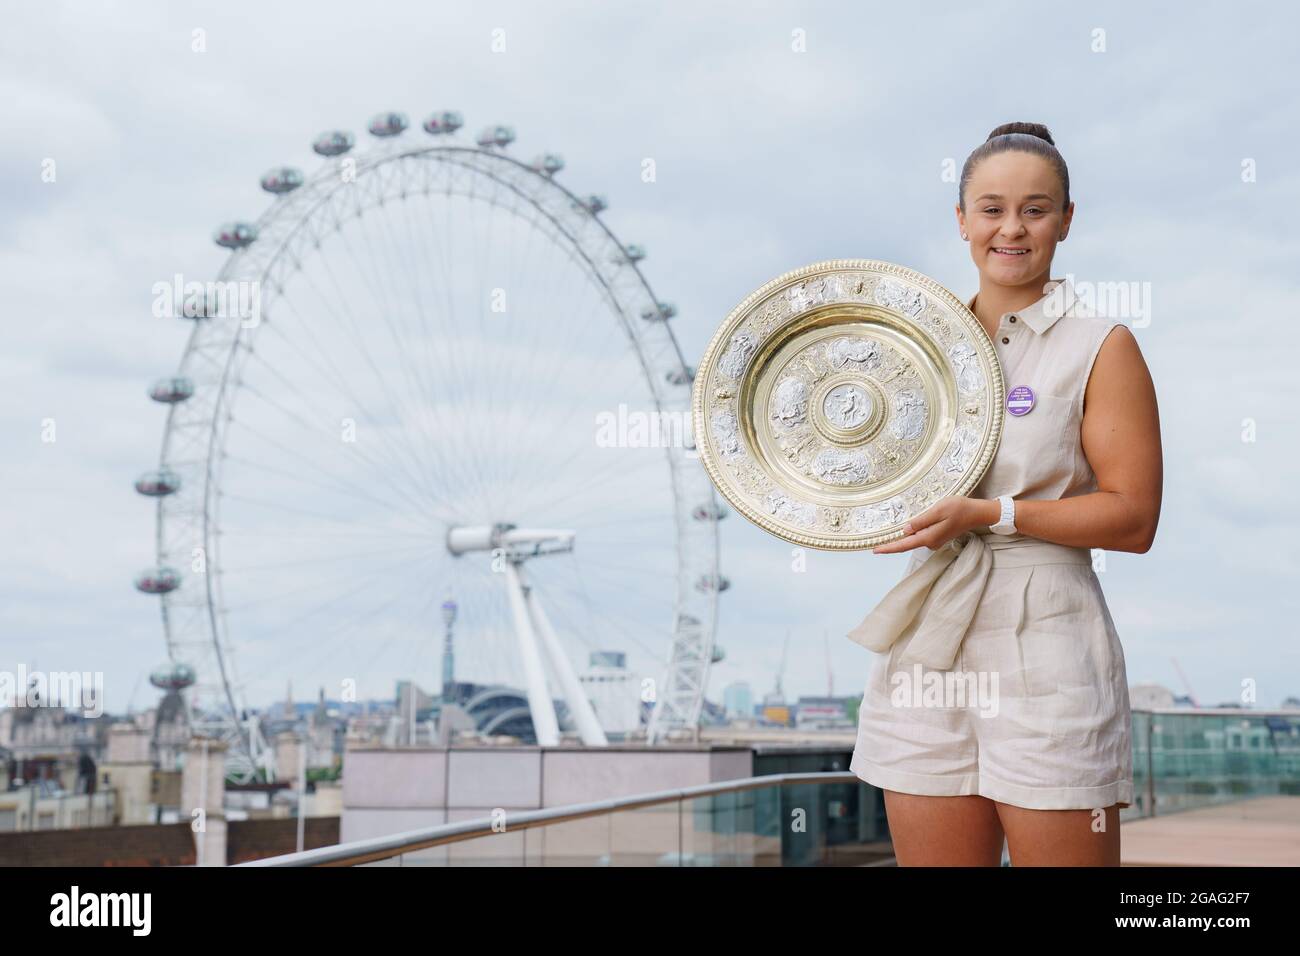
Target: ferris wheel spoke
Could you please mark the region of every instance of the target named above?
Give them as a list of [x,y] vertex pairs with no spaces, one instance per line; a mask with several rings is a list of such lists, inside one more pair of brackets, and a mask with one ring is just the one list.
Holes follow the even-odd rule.
[[444,537],[443,533],[414,532],[397,529],[354,530],[346,531],[294,528],[268,528],[262,525],[257,528],[231,527],[223,526],[220,533],[224,536],[244,538],[280,538],[297,540],[315,538],[376,538],[408,537],[444,546]]
[[[312,409],[313,405],[312,400],[296,385],[284,377],[283,373],[271,363],[262,358],[260,353],[250,348],[249,357],[259,362],[271,374],[275,376],[282,386],[301,399],[304,408]],[[391,462],[383,465],[363,452],[355,443],[350,443],[355,453],[374,467],[386,471],[391,470]],[[321,425],[317,426],[322,434],[334,439],[338,436],[329,432]],[[420,507],[424,507],[417,500],[408,497],[408,500]],[[263,395],[264,400],[271,402],[272,400]],[[374,425],[373,419],[367,418]],[[280,333],[278,327],[275,332]],[[286,414],[290,413],[286,407]],[[433,500],[431,495],[429,501]]]
[[[338,481],[329,483],[318,481],[308,477],[301,472],[275,468],[263,462],[228,454],[225,460],[243,465],[247,470],[264,472],[327,491],[341,491],[350,495],[358,496],[396,513],[410,517],[410,507],[371,494],[359,486],[345,481]],[[319,468],[318,464],[311,461],[298,452],[287,452],[293,457],[314,468]],[[253,434],[274,446],[274,440],[252,429],[247,430]],[[423,515],[424,506],[418,506],[418,513]],[[321,471],[313,473],[329,474]],[[437,534],[431,530],[430,534]]]
[[[313,518],[334,525],[347,525],[349,522],[332,515],[264,499],[260,499],[233,493],[223,490],[218,493],[220,499],[234,501],[244,504],[279,512]],[[366,523],[371,520],[370,516],[362,515],[355,515],[352,521]],[[399,533],[395,531],[389,531],[385,533]]]
[[[297,617],[274,625],[266,625],[270,631],[281,632],[288,628],[299,624],[370,587],[376,578],[391,580],[416,566],[415,562],[406,556],[395,561],[375,565],[361,575],[352,575],[356,582],[350,589],[340,592],[325,603],[311,608]],[[324,590],[317,580],[302,587],[257,598],[250,598],[226,607],[226,611],[233,615],[246,613],[249,609],[264,606],[269,603],[282,602],[286,599]]]
[[[308,283],[321,301],[336,317],[336,325],[350,334],[354,347],[366,363],[393,411],[401,420],[414,422],[418,418],[410,413],[407,403],[399,401],[392,388],[389,377],[381,369],[371,351],[369,337],[364,334],[350,300],[340,284],[338,272],[335,268],[324,268],[324,272],[334,291],[335,300],[341,308],[342,316],[311,276],[307,276]],[[388,290],[382,281],[368,276],[362,259],[353,251],[345,233],[341,229],[338,233],[339,241],[348,249],[349,261],[356,267],[351,273],[367,282],[371,298],[379,306],[377,310],[382,324],[388,331],[397,349],[395,358],[398,368],[407,371],[406,350],[389,317],[395,313],[388,299]],[[416,474],[422,475],[427,487],[434,487],[434,481],[426,462],[415,447],[408,441],[397,446],[406,453],[407,461],[414,466]],[[366,244],[369,259],[374,260],[368,244]],[[381,433],[386,439],[391,437],[384,428]],[[409,430],[403,428],[398,434],[405,436]]]
[[[357,399],[351,388],[343,378],[336,374],[333,378],[333,384],[352,401],[359,414],[367,421],[378,438],[376,451],[381,452],[387,451],[392,464],[382,466],[382,471],[392,477],[401,475],[409,482],[417,496],[426,496],[430,495],[428,483],[410,471],[408,463],[402,461],[393,449],[388,437],[388,430],[374,420],[368,411],[366,404]],[[288,341],[284,334],[273,322],[263,323],[276,334]],[[295,343],[290,342],[290,347],[295,349],[302,358],[310,364],[314,364]],[[290,300],[281,300],[286,302],[291,313],[298,315],[296,308]],[[371,461],[377,467],[381,467],[378,463]],[[354,447],[361,443],[353,442]],[[315,341],[309,337],[308,341]]]
[[[354,613],[346,616],[332,615],[325,626],[306,631],[301,639],[289,638],[277,638],[272,645],[276,656],[261,662],[263,671],[271,666],[279,667],[298,658],[309,648],[314,660],[322,662],[337,645],[330,642],[339,638],[355,640],[356,635],[355,626],[362,622],[375,620],[381,610],[392,609],[402,596],[411,594],[410,581],[395,576],[391,583],[396,585],[386,589],[373,601],[360,608]],[[350,592],[338,596],[334,601],[296,619],[275,627],[265,629],[265,633],[277,635],[303,633],[294,630],[318,614],[332,609],[343,600],[371,587],[373,574]]]
[[[630,625],[627,620],[614,618],[597,604],[586,600],[586,593],[581,589],[561,589],[557,592],[571,595],[574,599],[572,603],[555,602],[554,611],[549,603],[546,613],[553,614],[559,627],[557,634],[582,635],[585,623],[589,632],[600,633],[593,623],[598,621],[605,625],[608,632],[635,645],[651,660],[658,664],[663,646],[655,647],[643,639],[662,641],[664,634],[648,625],[638,623]],[[585,620],[579,620],[572,611],[580,606]],[[593,641],[588,645],[593,650],[608,649]]]
[[[359,674],[359,682],[367,680],[374,671],[381,665],[390,649],[404,646],[407,652],[407,659],[395,669],[413,678],[421,672],[411,659],[433,651],[432,639],[422,636],[420,640],[412,640],[410,635],[394,631],[374,649],[373,653],[367,656],[365,663]],[[435,593],[429,592],[412,618],[418,620],[434,620],[434,605],[441,599]],[[433,669],[428,673],[437,673]],[[416,680],[417,687],[420,682]]]
[[[465,477],[463,487],[471,488],[473,497],[466,511],[484,521],[492,510],[492,484],[490,473],[493,461],[486,435],[491,423],[481,419],[484,404],[480,396],[480,387],[490,395],[492,388],[491,380],[495,378],[482,363],[468,360],[448,347],[446,354],[448,372],[444,380],[455,383],[446,391],[445,406],[458,409],[455,426],[446,430],[447,434],[457,436],[458,448],[450,454],[444,452],[443,457],[461,464]],[[443,307],[443,322],[451,333],[449,340],[464,345],[475,338],[481,325],[471,317],[482,312],[482,303],[472,300],[463,306],[449,300]],[[462,369],[480,368],[479,374],[462,374]],[[437,301],[437,292],[427,297],[430,303]],[[454,279],[443,283],[450,289],[454,284]],[[434,261],[439,259],[430,252],[429,257]]]
[[[650,569],[645,562],[637,564],[620,564],[602,558],[599,573],[592,572],[592,576],[597,578],[608,575],[619,581],[633,579],[638,575],[650,577]],[[675,557],[671,551],[662,551],[658,556],[662,564],[666,566],[668,559]],[[663,591],[660,587],[657,591],[641,590],[647,597],[656,593],[663,599]],[[584,557],[592,558],[591,552],[586,552]],[[670,599],[665,599],[666,603],[672,604]]]
[[[417,293],[422,319],[429,330],[426,336],[426,343],[432,343],[435,331],[445,331],[444,341],[455,341],[457,331],[456,310],[449,297],[455,284],[447,248],[438,248],[437,231],[428,202],[415,204],[425,212],[426,223],[418,226],[412,222],[413,214],[406,215],[408,233],[419,246],[419,258],[433,267],[425,272],[429,276],[430,286],[427,297],[421,288]],[[486,485],[485,476],[479,467],[480,459],[472,447],[473,428],[462,438],[463,421],[452,420],[440,428],[439,440],[445,443],[441,460],[457,468],[460,488],[475,482],[480,490]],[[451,383],[446,390],[446,399],[434,402],[440,416],[442,406],[453,408],[458,396],[465,397],[473,378],[465,375],[461,363],[457,362],[450,348],[426,348],[426,354],[436,382]],[[439,300],[439,289],[443,290],[442,322],[438,322],[434,304]]]
[[[332,261],[330,242],[321,245],[322,270],[333,291],[328,296],[308,270],[302,270],[305,283],[333,318],[335,327],[350,337],[352,350],[362,358],[394,413],[402,420],[415,422],[406,403],[400,401],[391,386],[390,376],[384,373],[372,351],[373,339],[363,331],[363,325],[340,282],[340,275],[353,275],[364,282],[371,301],[377,304],[380,321],[390,332],[390,338],[397,344],[396,357],[398,368],[406,369],[405,350],[389,319],[393,312],[387,287],[383,281],[367,273],[364,261],[355,253],[343,230],[338,230],[339,242],[346,248],[351,269],[341,268]],[[416,484],[432,488],[433,480],[426,461],[410,443],[394,445],[388,430],[380,428],[380,434],[390,446],[401,449],[404,455],[394,453],[395,457],[404,459],[422,478],[416,479]],[[365,405],[349,390],[352,401],[361,409]],[[408,434],[404,429],[399,435]]]
[[[437,499],[428,488],[409,490],[401,483],[389,480],[399,473],[389,459],[381,461],[371,457],[367,446],[355,441],[343,441],[341,434],[331,432],[322,425],[313,423],[285,407],[246,384],[244,388],[251,389],[271,407],[276,408],[292,420],[298,421],[307,432],[320,435],[329,444],[324,447],[333,447],[339,451],[338,460],[346,460],[349,454],[367,464],[384,479],[373,484],[389,489],[404,499],[420,513],[439,515]],[[271,437],[252,427],[245,421],[239,421],[244,429],[267,442],[275,450],[282,454],[290,454],[319,469],[321,464],[311,462],[299,454],[292,453]]]
[[[337,481],[331,485],[316,481],[300,473],[273,468],[263,463],[244,460],[249,467],[256,468],[317,487],[358,495],[392,510],[401,510],[400,506],[389,500],[379,498],[359,485]],[[238,422],[243,430],[263,440],[269,448],[281,454],[288,454],[313,469],[313,474],[330,474],[329,470],[299,452],[288,450],[282,442],[254,427],[243,419],[232,416],[232,420]],[[340,442],[321,427],[303,419],[269,398],[265,398],[267,404],[284,412],[287,416],[301,424],[307,431],[322,435],[326,441],[346,447],[347,443]],[[423,514],[429,506],[408,497],[408,506],[414,504],[418,514]],[[395,487],[399,494],[403,494],[405,490]]]
[[[512,282],[523,281],[531,275],[540,236],[545,235],[543,227],[516,202],[512,202],[510,213],[519,223],[525,234],[522,250],[517,253],[513,242],[506,244],[506,261],[503,268],[503,274],[510,277]],[[507,416],[498,431],[505,436],[517,435],[516,418],[522,409],[518,397],[524,390],[522,384],[507,370],[501,377],[503,384],[515,383],[517,387],[511,394],[507,403]],[[515,468],[503,482],[503,492],[507,494],[514,485],[514,479],[519,469]],[[517,200],[516,196],[511,195],[512,200]],[[516,281],[515,276],[524,277]]]
[[[568,460],[595,448],[594,418],[590,427],[573,415],[576,408],[586,400],[580,397],[569,400],[567,407],[555,405],[536,411],[525,426],[516,430],[515,434],[523,434],[528,440],[521,445],[519,457],[508,478],[508,487],[517,487],[523,475],[524,461],[533,463],[527,472],[531,475],[557,473],[553,461],[556,449],[562,447],[575,447]],[[572,378],[559,377],[557,381],[582,382],[583,377],[576,376]],[[562,443],[556,440],[561,437],[568,439]]]
[[[484,518],[495,521],[500,514],[500,479],[503,458],[515,450],[504,446],[504,435],[489,443],[487,432],[498,434],[492,414],[495,392],[510,386],[508,373],[503,370],[512,350],[521,346],[512,334],[493,338],[485,307],[491,290],[499,287],[485,281],[484,272],[495,273],[499,270],[480,250],[492,248],[482,237],[487,233],[482,221],[486,210],[489,228],[496,214],[493,202],[496,197],[476,192],[466,203],[469,242],[451,246],[450,209],[444,219],[445,241],[448,247],[468,256],[461,267],[470,278],[466,284],[473,297],[467,309],[467,325],[472,334],[458,338],[457,343],[463,350],[462,360],[466,368],[492,369],[491,375],[471,376],[467,405],[479,415],[484,423],[476,447],[475,456],[484,466],[483,480],[485,485]],[[500,279],[500,287],[506,295],[506,311],[497,322],[508,323],[518,306],[521,281],[506,273]]]
[[[644,491],[638,487],[632,487],[613,497],[596,497],[596,492],[606,489],[612,478],[626,474],[628,469],[619,462],[615,461],[584,474],[581,481],[562,487],[549,498],[533,498],[533,507],[551,514],[560,505],[580,500],[589,512],[597,509],[597,502],[606,507],[611,505],[644,500]],[[665,514],[668,514],[669,500],[665,493]],[[645,470],[640,470],[634,474],[645,475]]]
[[409,558],[428,554],[430,550],[429,543],[412,543],[396,546],[390,546],[379,550],[360,552],[349,552],[320,557],[304,558],[255,564],[243,564],[236,568],[223,568],[222,573],[226,578],[247,574],[258,573],[270,569],[282,569],[335,563],[341,561],[353,562],[371,557],[405,555]]
[[[395,233],[395,229],[392,223],[384,222],[389,247],[393,249],[392,261],[401,263],[406,269],[405,274],[408,284],[414,292],[413,298],[422,321],[427,326],[426,299],[432,300],[424,295],[421,289],[418,277],[422,272],[411,258],[412,250],[408,247],[404,247]],[[466,434],[471,451],[466,461],[472,466],[476,466],[485,460],[484,445],[475,450],[474,441],[476,430],[471,427]],[[477,491],[485,497],[491,492],[481,472],[476,475],[481,487]],[[464,380],[471,384],[476,383],[482,376],[469,376]],[[408,235],[414,235],[409,215],[406,218]],[[457,314],[452,310],[447,316],[448,322],[454,322]],[[469,402],[470,409],[478,407],[478,402]],[[481,308],[475,310],[472,305],[466,312],[478,311],[481,315]],[[422,245],[419,253],[424,254],[424,249]]]
[[588,568],[585,577],[595,581],[601,589],[634,596],[657,606],[672,608],[675,604],[671,597],[665,597],[661,589],[656,593],[630,583],[627,575],[612,576],[600,569]]
[[[529,384],[537,380],[536,371],[550,353],[555,337],[543,334],[544,323],[535,321],[538,283],[528,281],[538,273],[550,288],[566,277],[545,262],[534,268],[540,238],[552,238],[545,224],[519,212],[515,194],[506,191],[511,204],[504,212],[508,223],[526,236],[521,256],[514,255],[514,243],[494,244],[488,231],[489,249],[506,248],[505,262],[497,267],[501,274],[510,277],[510,307],[499,320],[505,327],[505,338],[511,345],[501,353],[501,371],[497,379],[499,386],[488,391],[487,417],[498,434],[510,437],[533,434],[546,406],[537,404],[538,397],[550,397],[552,390],[549,382],[540,389]],[[509,501],[521,519],[534,522],[540,517],[520,507],[516,478],[521,468],[542,468],[541,460],[527,453],[525,444],[517,444],[511,457],[502,459],[497,470],[495,488],[499,500]],[[548,300],[569,313],[569,301],[566,296],[558,295]],[[573,324],[578,317],[571,315],[562,327]],[[520,402],[520,396],[530,392],[531,400]],[[525,420],[517,428],[516,420],[522,412]],[[526,360],[521,370],[519,360],[521,356]],[[552,382],[563,384],[563,379],[554,378]]]
[[[591,321],[596,309],[592,308],[590,283],[574,268],[558,268],[548,259],[545,263],[542,282],[517,293],[516,323],[521,336],[531,329],[550,329],[545,323],[531,320],[534,312],[540,317],[560,306],[566,318],[559,326],[558,334],[537,337],[528,347],[515,350],[511,355],[527,358],[527,364],[518,372],[512,370],[504,376],[505,381],[514,385],[515,390],[511,405],[514,409],[528,408],[528,403],[518,401],[538,380],[541,362],[551,363],[546,372],[548,382],[555,382],[559,389],[547,389],[548,397],[568,386],[571,407],[586,398],[591,379],[589,354],[593,338],[598,335],[602,344],[608,340],[609,323]],[[549,406],[545,418],[554,421],[554,427],[541,438],[542,429],[536,427],[542,417],[534,410],[518,428],[513,418],[505,426],[510,434],[524,433],[532,439],[531,449],[544,450],[549,446],[549,435],[571,423],[567,415],[556,415]],[[536,460],[535,453],[520,455],[517,465]],[[548,234],[546,225],[534,225],[533,233]],[[508,477],[511,484],[519,474],[517,467]],[[575,369],[575,363],[586,365],[583,375]],[[546,248],[554,254],[554,243]],[[559,365],[554,363],[554,356],[559,356]]]
[[[463,367],[486,370],[496,363],[500,351],[488,352],[486,343],[485,302],[489,287],[484,281],[482,257],[480,253],[480,235],[484,230],[481,220],[485,201],[471,195],[471,201],[464,204],[467,224],[468,241],[456,246],[451,245],[450,235],[446,239],[448,251],[468,251],[468,261],[461,266],[468,275],[467,287],[472,298],[464,310],[465,324],[471,333],[455,340],[464,350]],[[483,520],[498,520],[496,490],[487,468],[497,466],[489,446],[481,434],[476,436],[473,430],[470,434],[473,461],[481,466],[482,498],[478,504]],[[490,379],[486,376],[467,376],[466,407],[483,417],[483,432],[492,427],[489,405],[491,391],[500,377],[494,373]],[[489,205],[487,222],[491,223],[491,209]],[[514,291],[506,289],[507,297]]]
[[[602,449],[610,460],[603,463],[594,460],[591,464],[582,461],[582,481],[575,487],[562,487],[552,498],[538,498],[535,489],[533,502],[535,507],[549,511],[560,504],[581,496],[584,501],[590,501],[593,490],[604,488],[611,479],[631,475],[642,478],[649,473],[645,466],[633,469],[628,468],[628,449]],[[567,474],[579,470],[574,467],[580,453],[576,451],[567,458],[553,466],[553,474]],[[661,461],[658,467],[667,467]],[[634,450],[632,454],[638,454],[641,450]]]
[[[488,258],[488,252],[493,249],[492,240],[493,226],[497,218],[494,203],[496,199],[497,183],[493,182],[488,184],[491,194],[475,205],[475,214],[486,213],[484,225],[478,225],[471,231],[470,244],[472,251],[473,284],[471,288],[478,290],[478,301],[471,314],[478,333],[474,340],[477,346],[486,346],[489,329],[487,318],[488,314],[484,306],[489,288],[495,288],[483,273],[493,271],[494,265]],[[485,431],[494,427],[493,408],[494,383],[485,380],[479,380],[484,387],[474,398],[472,408],[481,409],[484,416]],[[497,496],[498,488],[496,482],[490,480],[484,488],[490,515],[500,514],[501,503]],[[486,450],[482,459],[485,463],[493,460]],[[505,281],[510,282],[512,278],[507,275]],[[483,369],[482,363],[475,366]]]
[[[429,372],[429,381],[426,387],[427,406],[434,421],[433,438],[444,448],[450,448],[453,442],[460,445],[460,437],[456,431],[456,420],[450,416],[451,398],[450,393],[445,401],[441,399],[438,384],[449,381],[453,370],[450,364],[443,361],[442,350],[432,347],[439,333],[438,323],[430,313],[431,304],[436,301],[437,281],[432,269],[424,270],[411,268],[415,288],[411,290],[420,320],[420,333],[417,339],[422,343],[420,364]],[[417,206],[427,207],[427,202],[402,203],[402,215],[410,247],[414,250],[417,262],[437,263],[437,257],[430,251],[427,234],[413,223],[412,209]],[[453,452],[440,456],[440,463],[449,470],[455,468],[457,488],[466,484],[465,459],[463,455]],[[428,290],[420,280],[421,275],[429,278]]]
[[[602,455],[617,455],[617,449],[601,449],[596,445],[597,423],[595,415],[580,416],[578,412],[584,405],[590,412],[594,404],[600,411],[615,412],[619,400],[635,405],[636,397],[630,394],[608,395],[604,397],[616,407],[601,408],[597,397],[583,391],[576,391],[566,405],[560,406],[549,414],[550,426],[540,430],[534,438],[533,447],[537,449],[539,456],[548,454],[546,470],[561,474],[568,473],[576,460],[584,456],[594,461]],[[572,436],[568,442],[556,440],[566,433]],[[579,349],[570,349],[570,353],[578,353]],[[624,457],[618,464],[627,462]],[[624,376],[620,375],[616,378],[621,381]]]
[[658,594],[627,584],[624,578],[613,579],[606,575],[591,574],[589,583],[594,591],[604,594],[611,594],[615,593],[629,596],[638,600],[643,607],[666,611],[664,621],[668,621],[675,604],[671,597],[664,597],[661,590]]
[[[425,426],[422,431],[429,432],[429,407],[426,397],[433,392],[432,384],[423,377],[422,362],[414,359],[414,349],[399,327],[399,321],[405,318],[405,311],[391,306],[388,301],[390,291],[399,289],[404,301],[412,304],[423,322],[424,304],[414,270],[407,258],[408,249],[394,237],[390,217],[377,217],[379,228],[374,231],[382,233],[384,246],[382,259],[368,243],[365,248],[375,286],[380,289],[385,301],[380,317],[389,334],[396,351],[395,358],[413,397],[413,405],[417,412],[411,416],[413,421],[417,419]],[[381,274],[379,261],[403,267],[402,282],[395,282],[386,274]],[[438,434],[441,430],[435,422],[432,428],[433,434]],[[343,241],[351,247],[345,236]]]
[[[428,220],[427,229],[421,231],[428,236],[432,248],[428,255],[433,267],[431,279],[436,285],[429,298],[430,305],[440,301],[436,314],[440,320],[435,326],[445,332],[446,347],[435,349],[443,373],[439,379],[447,385],[445,405],[473,409],[469,402],[473,377],[467,370],[472,367],[455,353],[455,344],[464,334],[464,322],[459,322],[458,304],[452,299],[452,290],[457,287],[456,269],[451,259],[451,242],[441,239],[431,210],[427,204],[424,208]],[[482,460],[475,441],[473,426],[465,427],[466,420],[463,416],[453,426],[446,429],[446,442],[442,456],[443,460],[455,463],[460,473],[460,489],[473,488],[473,501],[462,502],[462,511],[486,521],[483,511],[488,505],[483,493],[487,483]]]

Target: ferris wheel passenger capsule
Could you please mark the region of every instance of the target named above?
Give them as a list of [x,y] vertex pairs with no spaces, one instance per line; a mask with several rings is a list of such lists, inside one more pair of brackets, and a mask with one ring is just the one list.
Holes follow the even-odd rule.
[[451,134],[463,126],[463,119],[460,113],[456,111],[442,111],[433,113],[424,121],[423,126],[426,132],[434,135]]
[[223,222],[217,228],[217,232],[212,234],[213,241],[226,248],[242,248],[246,246],[251,246],[257,237],[257,227],[250,222]]
[[692,517],[698,521],[716,521],[725,518],[729,512],[725,507],[717,503],[710,502],[695,507],[692,512]]
[[406,129],[409,124],[406,114],[398,112],[383,112],[375,115],[370,121],[368,129],[371,134],[378,137],[390,137],[398,135]]
[[231,222],[220,225],[214,234],[214,242],[223,247],[233,249],[240,249],[246,247],[256,240],[258,233],[256,226],[243,222]]
[[622,257],[614,259],[616,262],[629,263],[635,263],[642,260],[646,257],[646,251],[642,246],[635,244],[629,244],[624,247],[622,251]]
[[355,137],[350,132],[342,131],[328,131],[319,135],[313,143],[312,149],[321,156],[332,157],[348,152],[355,144]]
[[135,587],[143,593],[154,594],[164,594],[175,590],[181,583],[179,572],[170,567],[163,566],[142,571],[135,579]]
[[699,577],[696,582],[696,589],[704,593],[713,592],[721,592],[727,590],[731,586],[729,579],[722,575],[718,574],[706,574]]
[[647,321],[665,321],[676,315],[677,310],[673,304],[664,302],[660,302],[655,306],[646,308],[641,314],[641,318]]
[[299,169],[285,166],[272,169],[262,176],[260,183],[262,189],[273,194],[286,194],[300,187],[304,181],[303,175]]
[[191,378],[179,376],[160,379],[152,385],[149,391],[149,395],[152,400],[162,403],[173,404],[186,400],[194,395],[194,385]]
[[504,147],[515,140],[515,133],[512,127],[500,125],[486,127],[477,137],[477,144],[483,148],[498,147]]
[[163,497],[174,493],[180,488],[181,480],[179,475],[169,469],[164,469],[144,473],[135,483],[135,488],[139,494],[151,497]]
[[548,176],[552,176],[557,172],[563,169],[564,165],[564,160],[558,154],[547,153],[539,156],[534,159],[531,164],[531,168]]
[[603,211],[608,208],[608,203],[604,196],[593,194],[580,200],[576,205],[590,214],[595,215]]
[[194,684],[197,677],[193,668],[182,662],[169,662],[163,664],[152,672],[150,676],[150,684],[162,690],[180,691]]
[[695,370],[689,366],[683,366],[683,367],[672,369],[665,373],[665,379],[670,385],[680,386],[692,384],[695,377]]

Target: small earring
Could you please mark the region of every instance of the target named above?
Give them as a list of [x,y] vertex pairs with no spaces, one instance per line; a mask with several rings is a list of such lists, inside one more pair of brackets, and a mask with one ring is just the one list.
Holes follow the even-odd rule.
[[963,232],[962,231],[961,236],[962,240],[966,240],[969,238],[968,237],[967,233]]

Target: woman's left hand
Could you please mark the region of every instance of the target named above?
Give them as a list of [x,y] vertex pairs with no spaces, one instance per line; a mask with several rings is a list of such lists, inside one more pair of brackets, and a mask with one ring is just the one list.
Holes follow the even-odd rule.
[[903,538],[873,548],[873,553],[884,554],[903,552],[922,547],[936,550],[963,533],[978,527],[986,527],[997,520],[996,514],[989,522],[990,507],[997,508],[997,502],[986,499],[974,499],[963,496],[949,496],[938,501],[928,509],[910,520],[904,527],[906,534]]

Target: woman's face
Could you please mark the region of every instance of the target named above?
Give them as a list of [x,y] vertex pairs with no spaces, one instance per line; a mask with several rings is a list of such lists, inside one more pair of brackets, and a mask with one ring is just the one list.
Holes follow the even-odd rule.
[[1067,234],[1074,204],[1062,209],[1063,187],[1053,167],[1045,158],[1025,152],[1009,151],[988,156],[976,166],[965,192],[966,212],[957,209],[959,227],[968,235],[972,259],[984,278],[1001,285],[1023,286],[1048,273],[1057,243]]

